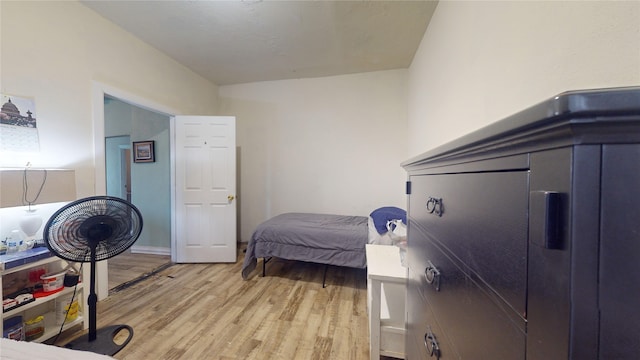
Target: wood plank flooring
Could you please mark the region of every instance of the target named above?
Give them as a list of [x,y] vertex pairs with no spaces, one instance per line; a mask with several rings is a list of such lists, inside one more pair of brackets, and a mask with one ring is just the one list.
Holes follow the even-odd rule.
[[[327,276],[327,288],[322,288],[323,265],[281,260],[273,260],[267,264],[267,277],[261,277],[261,263],[248,281],[243,281],[240,272],[244,255],[240,252],[236,264],[176,264],[110,296],[105,300],[98,303],[98,327],[126,323],[134,328],[133,340],[121,351],[115,355],[116,359],[355,359],[369,359],[366,278],[366,270],[337,267],[330,267]],[[63,334],[56,344],[63,344],[81,333]]]
[[108,266],[109,270],[108,283],[109,289],[113,289],[122,284],[124,284],[152,271],[170,262],[172,258],[168,255],[156,255],[132,253],[130,249],[108,260]]

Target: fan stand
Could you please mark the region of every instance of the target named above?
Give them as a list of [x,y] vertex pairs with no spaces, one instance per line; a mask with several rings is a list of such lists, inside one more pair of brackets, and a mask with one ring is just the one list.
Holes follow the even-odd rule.
[[[89,332],[87,337],[69,343],[64,347],[76,350],[89,351],[95,353],[112,356],[121,350],[129,343],[133,336],[133,328],[127,325],[113,325],[96,330],[97,324],[97,297],[95,289],[96,265],[96,248],[99,241],[91,241],[91,255],[90,268],[91,270],[90,293],[88,297],[89,317]],[[124,330],[128,331],[128,337],[123,341],[117,344],[116,337]]]
[[[125,347],[130,341],[133,335],[133,329],[127,325],[113,325],[98,329],[94,334],[97,338],[90,342],[88,338],[79,339],[64,346],[67,348],[75,350],[87,351],[104,355],[113,356]],[[116,336],[125,330],[130,333],[123,343],[119,344],[115,341]]]

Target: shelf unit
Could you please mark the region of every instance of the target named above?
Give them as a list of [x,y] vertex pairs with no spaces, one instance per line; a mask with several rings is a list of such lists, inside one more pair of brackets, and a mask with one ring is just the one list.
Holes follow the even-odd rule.
[[[87,305],[84,282],[79,282],[77,287],[66,287],[62,290],[53,294],[43,297],[37,298],[31,302],[2,313],[2,321],[17,315],[23,315],[23,320],[27,318],[39,315],[44,315],[44,320],[45,330],[43,335],[31,341],[36,342],[43,342],[55,336],[60,330],[61,325],[56,323],[55,301],[64,297],[72,296],[75,288],[76,292],[75,297],[79,302],[81,310],[77,318],[71,322],[65,323],[62,329],[64,331],[81,323],[84,329],[88,328],[88,318],[81,313],[87,308]],[[33,261],[7,269],[0,271],[0,287],[2,287],[3,281],[6,275],[32,269],[41,267],[61,269],[65,268],[70,263],[57,257],[47,257]],[[4,324],[0,321],[0,331],[4,331]],[[24,315],[29,313],[28,317]]]

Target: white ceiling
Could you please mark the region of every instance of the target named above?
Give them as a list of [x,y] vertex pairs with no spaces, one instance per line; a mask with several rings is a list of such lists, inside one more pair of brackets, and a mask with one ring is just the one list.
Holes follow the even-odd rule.
[[217,0],[125,1],[83,0],[82,3],[139,38],[206,78],[219,85],[275,80],[327,76],[402,68],[408,68],[426,29],[437,2],[432,0],[410,1],[281,1],[267,0],[261,1]]

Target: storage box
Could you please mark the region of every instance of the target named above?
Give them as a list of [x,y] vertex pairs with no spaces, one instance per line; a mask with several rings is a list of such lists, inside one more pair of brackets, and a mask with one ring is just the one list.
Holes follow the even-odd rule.
[[24,340],[23,320],[22,316],[16,316],[11,318],[3,320],[3,337],[9,339],[21,341]]
[[58,290],[62,288],[64,284],[64,280],[65,272],[59,272],[61,273],[50,274],[46,274],[41,276],[41,280],[43,285],[43,292],[50,292]]
[[45,327],[44,316],[40,315],[32,319],[26,320],[24,324],[25,339],[28,341],[31,341],[40,337],[44,334]]

